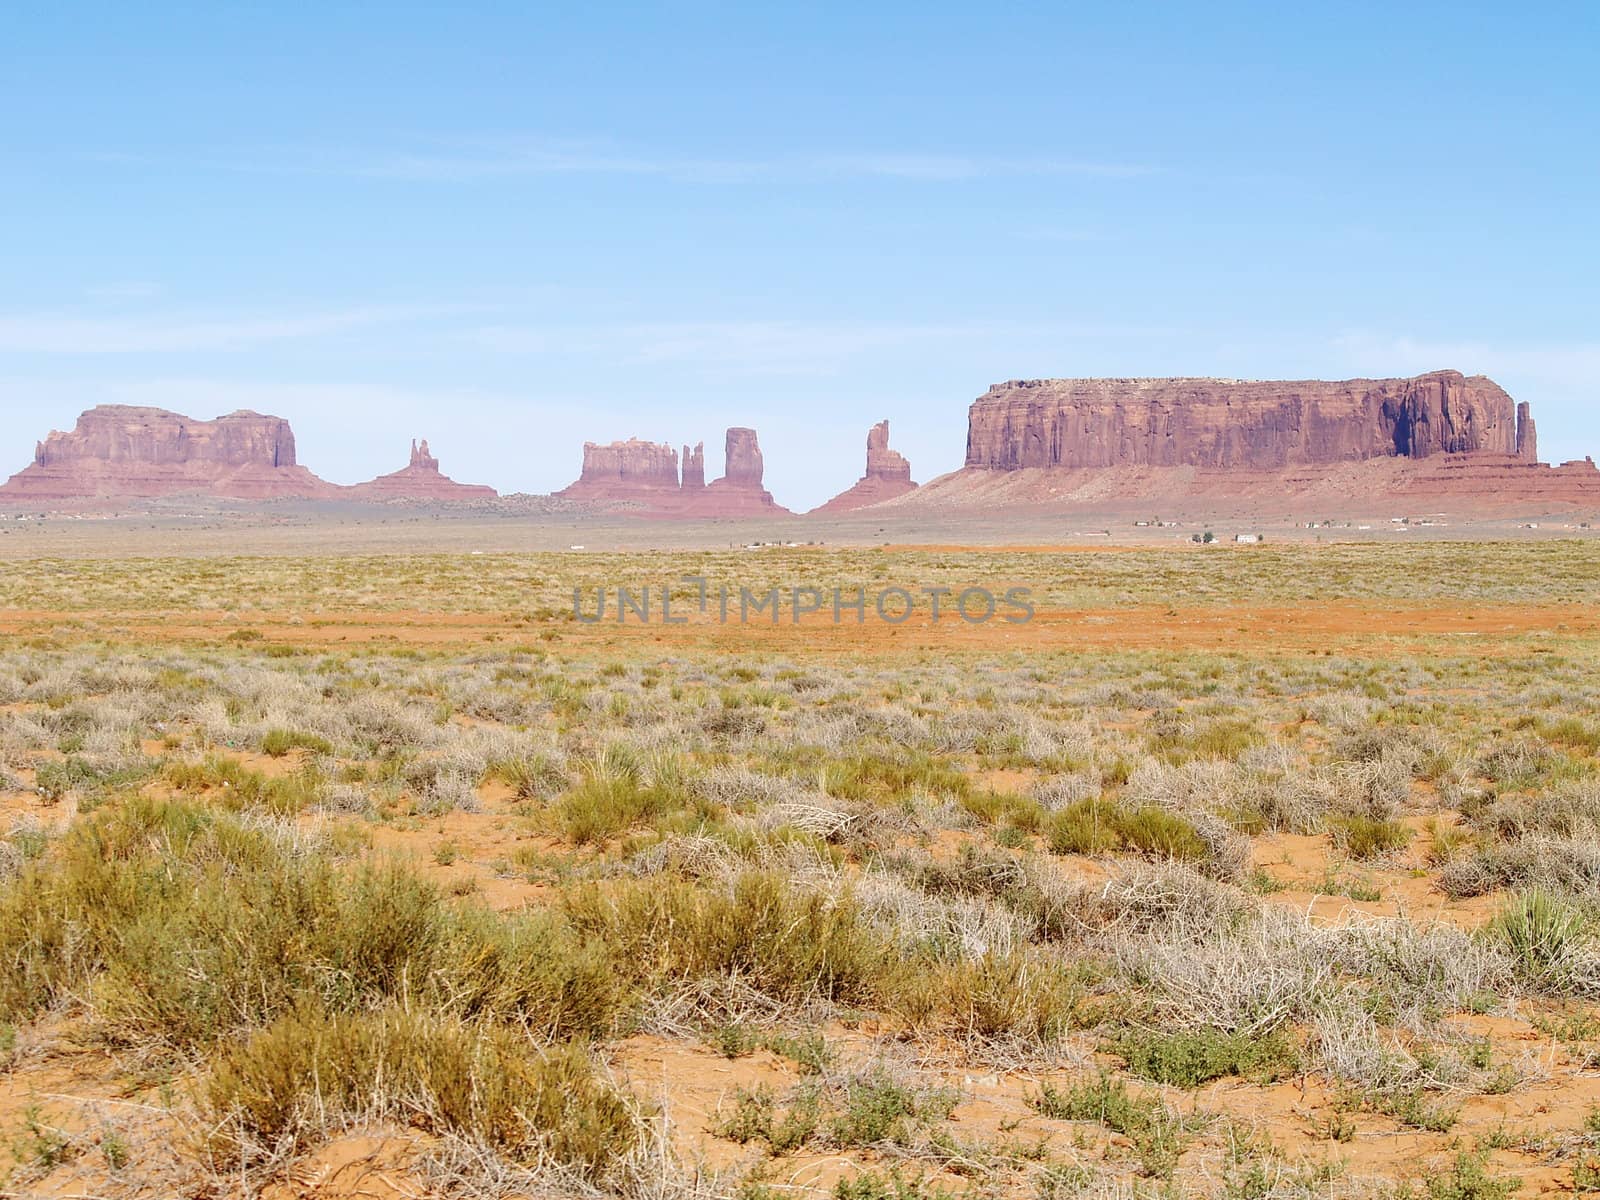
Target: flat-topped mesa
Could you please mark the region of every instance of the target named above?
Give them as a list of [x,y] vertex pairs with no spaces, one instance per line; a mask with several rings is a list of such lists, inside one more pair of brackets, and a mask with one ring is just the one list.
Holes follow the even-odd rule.
[[682,454],[682,472],[681,489],[686,492],[696,492],[704,489],[706,485],[704,462],[704,441],[697,443],[692,449],[685,443]]
[[862,508],[913,491],[917,486],[910,478],[910,463],[904,456],[889,448],[889,422],[885,419],[868,430],[865,475],[852,486],[812,512],[841,512]]
[[1158,466],[1261,470],[1399,456],[1418,459],[1437,454],[1502,455],[1532,459],[1536,451],[1532,418],[1487,377],[1440,371],[1410,378],[1280,382],[1182,378],[1016,380],[994,386],[970,407],[966,467],[992,470]]
[[604,444],[584,443],[582,470],[579,479],[554,495],[570,499],[604,501],[654,501],[664,492],[676,493],[679,489],[678,454],[670,445],[631,439]]
[[362,498],[431,501],[448,501],[497,498],[498,493],[492,486],[460,484],[441,473],[438,459],[432,455],[427,441],[412,441],[409,465],[403,469],[355,486],[351,492]]
[[243,499],[335,496],[342,491],[297,464],[293,431],[285,419],[242,410],[205,422],[153,407],[100,406],[82,413],[71,432],[55,431],[37,445],[34,461],[0,489],[0,498],[63,501],[137,499],[192,493]]

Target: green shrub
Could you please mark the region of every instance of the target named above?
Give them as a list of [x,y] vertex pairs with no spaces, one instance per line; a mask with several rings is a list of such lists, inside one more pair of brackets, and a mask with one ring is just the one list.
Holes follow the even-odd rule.
[[1159,808],[1146,806],[1124,815],[1119,825],[1119,834],[1127,845],[1156,857],[1188,861],[1200,861],[1206,857],[1209,848],[1191,823],[1178,815]]
[[1192,1088],[1224,1076],[1245,1077],[1268,1083],[1294,1071],[1300,1058],[1294,1045],[1281,1032],[1264,1036],[1223,1033],[1210,1028],[1166,1034],[1147,1030],[1129,1030],[1110,1040],[1105,1049],[1123,1058],[1131,1074],[1165,1085]]
[[1581,951],[1592,938],[1588,920],[1579,908],[1550,893],[1536,889],[1518,896],[1484,928],[1486,936],[1509,952],[1523,977],[1538,987],[1563,992],[1572,986],[1574,969]]
[[518,800],[546,800],[558,795],[567,788],[569,781],[565,770],[559,762],[545,755],[535,754],[496,762],[489,767],[489,774],[511,788]]
[[1188,1141],[1188,1135],[1181,1118],[1154,1096],[1138,1097],[1131,1094],[1124,1083],[1102,1075],[1092,1082],[1077,1084],[1063,1092],[1046,1083],[1030,1102],[1044,1117],[1059,1120],[1099,1122],[1130,1140],[1143,1170],[1153,1177],[1167,1178],[1171,1176]]
[[297,749],[305,750],[315,754],[330,754],[334,748],[328,740],[319,736],[301,732],[283,729],[271,729],[263,736],[261,746],[263,753],[275,758],[280,758]]
[[1333,843],[1351,858],[1359,860],[1369,859],[1381,853],[1401,849],[1409,843],[1413,832],[1400,822],[1359,815],[1342,815],[1329,818],[1328,824]]
[[642,823],[657,820],[682,810],[696,810],[701,819],[711,819],[720,814],[717,806],[700,800],[674,759],[658,763],[648,780],[639,764],[619,752],[609,752],[588,765],[578,785],[557,800],[550,809],[550,817],[563,836],[577,844],[602,843]]
[[621,969],[641,983],[690,980],[728,973],[777,998],[797,1001],[818,995],[841,1003],[871,1003],[893,965],[889,949],[864,923],[850,894],[835,897],[795,887],[773,872],[749,872],[737,878],[728,890],[712,890],[679,880],[659,877],[608,887],[593,883],[570,890],[564,898],[565,912],[579,932],[603,943]]
[[43,763],[37,768],[35,784],[37,790],[46,803],[56,803],[70,795],[93,801],[115,791],[136,787],[148,779],[155,771],[154,764],[137,764],[121,767],[99,767],[82,758],[70,755],[63,760]]
[[959,768],[919,750],[895,756],[863,755],[848,759],[828,762],[824,769],[824,788],[832,795],[840,798],[885,804],[901,801],[915,794],[961,798],[971,790],[971,779]]
[[867,1171],[847,1179],[839,1179],[833,1191],[834,1200],[956,1200],[956,1195],[945,1188],[927,1183],[923,1176],[906,1178],[898,1168],[891,1168],[887,1174]]
[[846,1087],[842,1109],[830,1123],[828,1132],[831,1143],[840,1148],[865,1147],[884,1143],[909,1144],[915,1126],[936,1124],[947,1119],[958,1101],[958,1093],[950,1089],[919,1089],[907,1087],[883,1075],[872,1075],[851,1080]]
[[734,1111],[716,1126],[717,1135],[742,1144],[758,1141],[765,1142],[772,1154],[781,1156],[795,1152],[816,1138],[822,1122],[821,1094],[817,1088],[800,1088],[786,1107],[781,1107],[771,1089],[763,1085],[753,1089],[742,1089],[734,1094]]
[[1449,1173],[1431,1176],[1425,1183],[1428,1200],[1506,1200],[1522,1187],[1521,1181],[1510,1177],[1497,1177],[1489,1175],[1482,1157],[1463,1152],[1458,1154]]
[[401,1119],[431,1132],[457,1134],[479,1141],[521,1163],[538,1163],[551,1157],[595,1179],[637,1144],[640,1124],[628,1101],[599,1076],[586,1052],[572,1045],[541,1051],[510,1030],[469,1025],[392,1007],[372,1013],[335,1015],[313,1010],[288,1013],[243,1041],[222,1044],[201,1095],[216,1130],[211,1147],[223,1163],[237,1164],[290,1147],[304,1149],[342,1119]]
[[942,963],[913,959],[903,964],[887,1005],[921,1034],[988,1041],[1017,1037],[1036,1042],[1052,1041],[1077,1024],[1086,994],[1078,971],[1057,961],[1025,951],[988,954],[979,959]]
[[27,1018],[54,1001],[88,998],[104,1032],[117,1041],[190,1050],[268,1022],[310,999],[332,1011],[356,1011],[384,1001],[411,999],[463,1016],[491,1016],[559,1036],[605,1033],[632,1001],[604,946],[587,941],[553,912],[508,918],[450,903],[410,869],[387,861],[348,867],[326,851],[301,849],[234,816],[188,803],[134,796],[75,825],[49,853],[0,890],[0,1019]]
[[1119,849],[1131,848],[1155,857],[1191,861],[1201,861],[1208,855],[1208,847],[1193,825],[1180,815],[1150,805],[1131,810],[1103,796],[1079,801],[1060,810],[1051,817],[1045,827],[1046,842],[1052,853],[1092,855]]
[[201,795],[231,812],[262,811],[278,816],[295,816],[323,802],[326,792],[324,777],[314,766],[308,765],[291,775],[270,778],[235,761],[213,754],[200,763],[173,763],[166,768],[165,777],[173,788],[182,794]]
[[1076,802],[1060,810],[1048,819],[1045,828],[1046,841],[1051,853],[1059,854],[1095,855],[1119,848],[1122,842],[1118,827],[1121,811],[1115,802],[1096,797]]

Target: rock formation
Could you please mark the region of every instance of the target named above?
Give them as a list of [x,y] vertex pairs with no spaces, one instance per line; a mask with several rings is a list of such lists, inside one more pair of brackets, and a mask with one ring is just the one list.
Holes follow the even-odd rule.
[[[1259,470],[1391,456],[1423,458],[1433,454],[1519,454],[1518,414],[1511,398],[1488,378],[1443,370],[1414,378],[1333,382],[1251,382],[1210,379],[1074,379],[1015,381],[994,386],[970,410],[966,466],[1002,470],[1032,467],[1182,466]],[[1531,425],[1525,420],[1524,436],[1531,443]]]
[[725,434],[725,474],[708,484],[701,500],[693,511],[695,515],[718,516],[754,516],[787,513],[763,487],[764,461],[755,430],[743,427],[730,427]]
[[812,512],[844,512],[882,502],[914,490],[918,486],[910,479],[910,464],[904,456],[889,448],[889,422],[885,420],[873,426],[868,432],[865,475],[850,488]]
[[603,444],[585,442],[583,450],[583,464],[579,479],[554,495],[568,499],[609,502],[641,501],[652,505],[665,499],[667,493],[675,497],[679,489],[678,456],[670,445],[653,443],[633,438],[628,440]]
[[995,385],[971,406],[965,468],[928,485],[902,503],[915,507],[942,505],[1087,505],[1137,498],[1169,503],[1202,497],[1310,498],[1341,509],[1389,495],[1454,497],[1478,510],[1530,503],[1600,505],[1600,474],[1587,462],[1552,468],[1537,461],[1537,431],[1528,402],[1518,403],[1487,377],[1441,370],[1412,378],[1277,382],[1187,378],[1028,380]]
[[686,443],[683,448],[681,488],[686,492],[697,492],[705,488],[706,482],[704,464],[704,442],[699,442],[691,449]]
[[342,491],[297,464],[293,433],[285,419],[242,411],[204,422],[157,408],[101,405],[82,414],[71,432],[53,432],[36,447],[34,462],[0,488],[0,499],[28,501],[78,501],[136,499],[195,493],[227,498],[334,497]]
[[412,442],[410,462],[407,467],[350,489],[354,497],[387,500],[449,501],[494,498],[499,495],[491,486],[459,484],[441,473],[438,460],[432,456],[427,441]]
[[724,475],[708,484],[705,479],[703,443],[683,449],[683,472],[680,480],[678,455],[671,446],[634,439],[602,445],[585,442],[583,468],[579,479],[554,495],[565,499],[635,506],[646,515],[710,518],[783,514],[789,511],[778,506],[762,485],[764,465],[755,430],[735,427],[726,431],[726,469]]
[[761,490],[764,472],[764,460],[758,444],[756,431],[750,428],[732,427],[725,432],[725,469],[723,477],[715,482],[732,487]]

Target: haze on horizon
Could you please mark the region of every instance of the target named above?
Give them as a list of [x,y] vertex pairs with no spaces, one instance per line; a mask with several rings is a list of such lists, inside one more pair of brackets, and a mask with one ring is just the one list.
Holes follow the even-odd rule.
[[427,437],[449,475],[511,491],[549,492],[577,477],[583,440],[705,441],[708,476],[720,473],[723,428],[756,426],[777,500],[797,509],[820,503],[859,476],[867,426],[886,416],[919,481],[961,465],[966,406],[991,383],[1020,376],[1173,374],[1260,378],[1390,376],[1446,367],[1490,375],[1539,417],[1542,457],[1555,461],[1600,451],[1600,240],[1594,234],[1600,92],[1592,83],[1600,14],[1593,6],[1349,5],[1321,13],[1242,4],[1091,13],[1017,5],[611,6],[554,13],[511,4],[226,12],[157,1],[137,8],[76,2],[12,12],[0,58],[0,211],[5,269],[0,275],[0,478],[27,463],[35,441],[95,403],[153,404],[204,418],[245,407],[290,419],[305,466],[343,483],[402,466],[412,437]]

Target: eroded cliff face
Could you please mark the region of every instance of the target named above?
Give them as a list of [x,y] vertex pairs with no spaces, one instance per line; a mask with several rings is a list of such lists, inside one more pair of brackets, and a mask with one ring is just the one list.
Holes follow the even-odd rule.
[[458,483],[441,472],[438,459],[433,456],[427,441],[423,440],[419,443],[413,440],[409,464],[404,468],[349,489],[355,498],[383,500],[452,501],[495,498],[499,495],[494,488],[483,485],[471,485]]
[[885,420],[873,425],[867,436],[865,473],[853,486],[812,511],[822,513],[851,511],[903,495],[918,486],[910,478],[911,470],[909,462],[903,455],[889,448],[889,422]]
[[681,488],[685,491],[696,492],[704,489],[706,485],[704,462],[704,442],[699,442],[692,448],[685,444],[683,448]]
[[994,386],[970,408],[966,466],[993,470],[1161,466],[1264,470],[1396,456],[1419,459],[1438,454],[1532,455],[1532,417],[1520,416],[1510,396],[1488,378],[1441,370],[1408,379],[1276,382],[1205,379],[1071,379],[1012,381]]
[[764,463],[755,430],[737,426],[726,431],[724,476],[706,483],[703,443],[683,448],[683,470],[680,478],[678,453],[669,445],[633,439],[604,445],[585,443],[582,475],[575,483],[555,494],[566,499],[637,506],[648,515],[712,518],[786,513],[763,487]]
[[0,488],[0,494],[17,499],[60,500],[147,498],[172,494],[203,493],[230,498],[323,497],[340,491],[297,464],[293,431],[284,419],[243,411],[203,422],[159,408],[103,405],[82,414],[71,432],[53,432],[37,446],[34,462]]
[[650,498],[663,491],[675,492],[679,489],[678,454],[670,445],[633,438],[623,441],[601,444],[586,442],[583,449],[583,464],[579,479],[555,495],[566,498],[599,501],[630,501]]
[[726,430],[725,451],[725,471],[723,477],[715,482],[732,487],[745,488],[758,491],[762,488],[764,473],[764,459],[759,447],[757,433],[753,428],[733,427]]
[[730,427],[725,434],[725,474],[707,485],[702,498],[692,512],[698,515],[720,517],[755,516],[786,513],[764,488],[764,461],[755,430],[744,427]]

